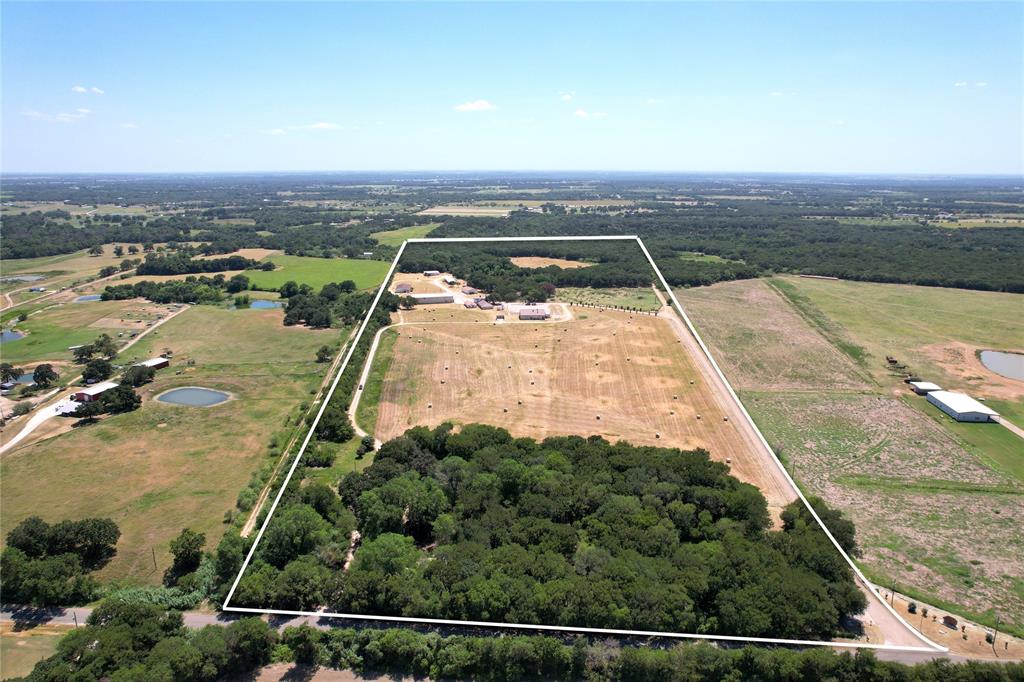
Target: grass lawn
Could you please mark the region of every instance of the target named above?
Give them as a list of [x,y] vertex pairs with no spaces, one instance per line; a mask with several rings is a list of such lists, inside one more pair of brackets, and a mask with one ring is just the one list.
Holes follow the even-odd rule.
[[[37,513],[49,521],[96,516],[112,518],[122,530],[116,557],[98,576],[130,584],[157,583],[170,561],[169,542],[184,526],[207,534],[207,548],[215,546],[222,534],[224,517],[255,470],[280,454],[269,446],[275,435],[293,427],[300,405],[310,401],[326,367],[314,361],[317,347],[335,341],[340,331],[283,327],[281,310],[234,311],[210,306],[195,306],[153,332],[122,357],[126,361],[150,356],[167,348],[173,351],[172,366],[158,372],[156,381],[140,390],[144,404],[135,412],[115,416],[9,452],[0,461],[0,492],[5,504],[0,533],[4,534],[24,517]],[[231,393],[233,400],[207,408],[170,405],[154,400],[159,393],[178,386],[203,386]],[[157,565],[154,570],[152,553],[155,549]]]
[[19,331],[27,332],[23,338],[3,343],[2,351],[5,362],[16,364],[49,360],[72,360],[68,346],[90,343],[104,331],[115,338],[119,332],[126,332],[122,342],[127,340],[128,332],[146,328],[141,324],[131,324],[131,320],[155,320],[161,309],[165,315],[167,310],[140,300],[122,301],[95,301],[84,303],[69,303],[49,308],[31,316],[27,320],[16,325]]
[[70,626],[42,625],[14,632],[13,623],[5,622],[0,625],[0,679],[4,680],[23,677],[29,674],[37,662],[54,654],[60,639],[71,630]]
[[371,233],[370,236],[382,244],[397,247],[401,245],[406,239],[426,237],[431,231],[440,225],[440,223],[429,223],[424,225],[417,225],[393,230]]
[[310,481],[321,482],[335,488],[342,478],[348,473],[354,471],[361,471],[373,463],[374,453],[368,453],[360,459],[356,459],[356,451],[361,440],[356,437],[345,443],[340,444],[328,443],[321,443],[320,447],[334,449],[336,453],[336,459],[331,467],[320,468],[306,467],[305,472],[306,479]]
[[358,288],[365,289],[378,286],[383,280],[389,268],[389,264],[383,261],[359,259],[306,257],[283,255],[275,255],[266,259],[276,264],[277,268],[272,271],[251,270],[246,273],[253,285],[263,289],[278,288],[288,281],[307,284],[317,290],[327,283],[353,280]]
[[398,337],[397,329],[388,329],[383,332],[369,373],[356,412],[356,422],[368,433],[373,434],[376,428],[381,392],[384,378],[394,358],[393,348]]
[[661,307],[660,302],[651,288],[590,288],[562,287],[557,290],[556,300],[571,302],[581,302],[593,305],[600,305],[627,308],[639,308],[643,310],[653,310]]

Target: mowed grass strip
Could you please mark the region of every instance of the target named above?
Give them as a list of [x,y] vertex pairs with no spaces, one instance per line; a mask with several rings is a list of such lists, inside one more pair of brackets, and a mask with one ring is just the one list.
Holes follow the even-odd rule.
[[353,280],[358,288],[365,289],[379,286],[389,268],[389,263],[383,261],[359,259],[306,257],[300,256],[279,255],[266,258],[277,266],[273,271],[250,270],[245,273],[254,286],[264,289],[277,289],[288,281],[294,281],[299,284],[307,284],[317,290],[328,283]]
[[400,246],[406,239],[420,238],[427,237],[431,231],[440,225],[440,223],[429,223],[422,225],[418,225],[392,230],[371,233],[369,236],[375,239],[382,244],[395,247]]
[[356,420],[359,426],[369,433],[373,432],[377,423],[381,393],[385,377],[394,359],[393,349],[399,334],[398,329],[386,329],[381,335],[376,354],[361,395],[359,404],[356,411]]
[[[157,584],[170,561],[169,542],[185,526],[207,534],[208,546],[215,545],[223,531],[223,519],[252,474],[263,463],[279,455],[269,447],[276,433],[290,433],[299,406],[310,400],[326,368],[315,362],[316,349],[345,332],[283,327],[280,310],[240,311],[197,305],[169,321],[121,357],[126,362],[157,354],[166,348],[173,352],[171,367],[158,372],[156,381],[140,390],[144,404],[136,412],[105,417],[101,421],[6,453],[0,462],[0,494],[4,503],[0,537],[28,515],[40,515],[51,522],[67,518],[111,517],[123,531],[116,557],[99,575],[129,584]],[[172,405],[154,400],[162,391],[181,386],[200,386],[231,393],[233,400],[207,408]]]

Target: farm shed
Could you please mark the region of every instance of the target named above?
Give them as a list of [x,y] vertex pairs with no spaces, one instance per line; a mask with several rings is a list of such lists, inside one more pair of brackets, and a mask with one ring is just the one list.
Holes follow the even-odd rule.
[[477,303],[471,300],[469,301],[464,302],[464,307],[468,309],[475,308],[477,307]]
[[98,399],[101,394],[111,389],[115,388],[119,385],[114,382],[106,381],[77,391],[70,397],[77,402],[91,402]]
[[468,295],[472,295],[477,293],[477,289],[476,289],[472,287],[463,287],[461,291],[463,294]]
[[406,283],[399,283],[395,288],[395,294],[404,294],[412,292],[413,288],[410,284]]
[[423,270],[423,275],[429,277],[436,276],[440,274],[440,271],[436,270],[425,270],[424,272]]
[[956,420],[963,422],[986,422],[999,415],[994,410],[965,394],[954,392],[940,390],[928,392],[927,396],[928,401]]
[[442,279],[443,282],[448,285],[456,285],[459,281],[454,277],[449,275],[445,275]]
[[518,314],[520,320],[543,320],[550,317],[550,313],[547,307],[543,306],[525,306],[519,309]]
[[925,395],[931,392],[942,390],[941,387],[931,382],[921,381],[911,381],[909,384],[916,394]]
[[167,358],[157,357],[137,363],[135,366],[150,367],[155,370],[165,368],[169,366],[169,361]]
[[494,306],[490,303],[484,299],[476,299],[475,302],[478,307],[483,310],[491,310]]
[[454,297],[452,294],[428,293],[426,294],[411,294],[410,297],[413,298],[417,305],[430,304],[435,304],[454,303]]

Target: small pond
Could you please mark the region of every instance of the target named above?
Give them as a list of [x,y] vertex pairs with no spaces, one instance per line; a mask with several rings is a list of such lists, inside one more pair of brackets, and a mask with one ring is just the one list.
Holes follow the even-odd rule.
[[24,373],[19,375],[15,381],[20,384],[34,384],[34,377],[33,373]]
[[173,389],[164,393],[157,397],[157,401],[181,405],[205,407],[215,405],[228,400],[230,396],[226,393],[210,389],[198,387],[182,387],[184,388]]
[[250,302],[250,308],[259,309],[265,309],[278,308],[283,307],[281,303],[277,301],[267,300],[254,300]]
[[101,300],[102,296],[98,294],[94,294],[90,295],[85,295],[79,296],[76,300],[76,302],[84,302],[97,301]]
[[1024,381],[1024,354],[1013,353],[991,350],[985,350],[980,353],[980,359],[984,366],[990,370],[1002,376],[1013,379]]
[[17,340],[23,338],[24,334],[20,332],[12,330],[3,330],[0,334],[0,343],[4,343]]
[[31,282],[40,280],[45,278],[45,275],[41,274],[26,274],[24,275],[16,275],[0,278],[0,282]]

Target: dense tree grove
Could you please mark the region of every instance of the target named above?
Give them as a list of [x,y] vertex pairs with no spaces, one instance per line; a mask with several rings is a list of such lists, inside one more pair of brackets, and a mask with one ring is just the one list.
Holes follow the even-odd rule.
[[123,300],[139,297],[145,298],[156,303],[214,303],[223,300],[228,281],[222,273],[211,278],[204,276],[189,276],[182,280],[173,280],[158,282],[147,280],[130,284],[110,285],[105,288],[101,295],[102,300]]
[[88,573],[105,565],[114,554],[120,531],[115,523],[109,519],[90,518],[77,521],[64,521],[51,525],[37,517],[29,517],[13,528],[7,535],[6,546],[0,555],[0,588],[4,604],[30,604],[36,606],[61,606],[83,604],[94,598],[98,585]]
[[[860,612],[866,605],[848,566],[817,526],[793,506],[786,510],[790,520],[782,531],[771,531],[765,500],[757,489],[730,476],[726,465],[710,461],[706,452],[610,444],[599,438],[513,439],[504,429],[472,424],[455,433],[447,424],[430,431],[420,426],[383,445],[370,468],[343,478],[338,497],[321,484],[290,485],[234,598],[241,604],[289,608],[325,605],[342,612],[473,620],[824,639],[834,634],[843,618]],[[363,539],[347,572],[338,570],[356,526]]]

